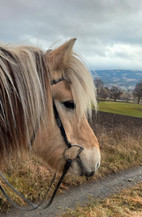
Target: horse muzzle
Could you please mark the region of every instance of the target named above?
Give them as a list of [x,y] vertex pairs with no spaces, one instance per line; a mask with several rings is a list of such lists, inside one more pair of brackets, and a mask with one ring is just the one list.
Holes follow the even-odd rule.
[[[81,146],[77,144],[72,144],[72,147],[70,148],[65,149],[64,153],[64,157],[66,161],[69,160],[73,161],[72,162],[71,167],[69,171],[74,174],[76,174],[80,176],[84,176],[89,177],[93,176],[98,168],[99,168],[100,164],[100,157],[99,152],[95,151],[97,153],[93,153],[93,151],[91,151],[91,155],[87,153],[87,151]],[[98,155],[97,156],[97,157],[94,156]]]

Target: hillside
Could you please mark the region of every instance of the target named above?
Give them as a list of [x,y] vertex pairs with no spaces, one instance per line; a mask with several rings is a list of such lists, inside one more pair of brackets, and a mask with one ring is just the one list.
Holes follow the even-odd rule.
[[93,78],[98,78],[102,80],[104,82],[105,86],[112,87],[110,86],[114,85],[121,87],[123,89],[133,89],[137,83],[141,80],[142,80],[142,71],[134,70],[95,70],[97,71],[91,70],[91,72],[93,76]]

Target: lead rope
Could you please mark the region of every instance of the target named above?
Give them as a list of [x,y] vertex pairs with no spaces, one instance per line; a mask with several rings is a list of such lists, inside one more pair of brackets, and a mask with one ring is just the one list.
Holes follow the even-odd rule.
[[52,179],[49,187],[46,193],[46,194],[41,202],[37,205],[33,203],[26,198],[13,187],[6,179],[0,171],[0,175],[7,185],[20,197],[26,202],[27,202],[27,204],[32,206],[32,208],[30,207],[28,208],[27,206],[26,208],[24,207],[19,206],[19,205],[12,200],[10,198],[1,185],[0,184],[0,189],[3,194],[11,205],[17,209],[24,211],[31,211],[36,209],[40,207],[44,201],[48,193],[51,188],[56,176],[56,172],[54,175]]
[[53,201],[54,198],[60,185],[62,182],[62,181],[71,165],[72,161],[71,159],[68,159],[65,164],[63,172],[59,180],[53,193],[51,198],[47,204],[42,207],[40,206],[44,203],[46,196],[47,196],[50,189],[51,189],[52,185],[53,184],[56,177],[56,172],[54,175],[51,182],[49,187],[46,193],[46,194],[40,203],[37,205],[33,203],[26,198],[13,187],[6,179],[0,171],[0,175],[7,185],[19,196],[26,202],[30,205],[32,206],[32,208],[28,207],[22,207],[20,206],[12,200],[10,198],[1,185],[0,184],[0,189],[3,194],[11,205],[17,209],[24,211],[32,211],[38,208],[45,209],[49,207]]
[[53,201],[54,198],[58,189],[59,188],[62,181],[65,176],[71,165],[72,161],[73,160],[69,159],[68,160],[65,165],[64,168],[62,175],[59,180],[59,182],[58,182],[56,187],[54,191],[50,200],[47,205],[46,205],[42,208],[45,209],[49,207]]
[[49,187],[46,193],[46,194],[40,203],[37,205],[33,203],[26,198],[13,187],[5,178],[1,173],[0,171],[0,175],[2,178],[11,189],[26,202],[30,205],[32,206],[32,208],[24,207],[19,206],[19,205],[12,200],[10,198],[0,184],[0,189],[3,194],[11,205],[17,209],[24,211],[32,211],[38,208],[43,209],[45,209],[49,207],[53,201],[53,199],[54,199],[58,189],[59,188],[61,183],[62,183],[62,181],[71,165],[72,161],[71,159],[68,159],[65,164],[63,172],[59,180],[53,193],[51,198],[47,204],[42,207],[41,206],[44,202],[47,195],[52,186],[52,184],[53,184],[56,177],[56,172],[54,175],[51,182]]

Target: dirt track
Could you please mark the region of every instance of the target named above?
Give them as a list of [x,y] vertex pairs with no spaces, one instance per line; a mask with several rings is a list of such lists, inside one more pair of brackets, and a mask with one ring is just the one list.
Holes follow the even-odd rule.
[[77,202],[81,204],[85,204],[85,203],[89,202],[89,198],[92,197],[93,199],[98,198],[103,198],[108,197],[108,196],[118,192],[122,189],[131,186],[135,185],[137,183],[142,181],[142,166],[136,168],[121,172],[122,173],[114,174],[109,176],[103,180],[99,180],[95,182],[89,183],[89,182],[86,184],[79,187],[73,188],[67,191],[62,195],[57,196],[52,204],[49,209],[45,210],[38,210],[29,212],[25,212],[14,210],[5,215],[0,215],[2,217],[45,217],[49,216],[50,217],[59,216],[59,214],[68,208],[74,208]]

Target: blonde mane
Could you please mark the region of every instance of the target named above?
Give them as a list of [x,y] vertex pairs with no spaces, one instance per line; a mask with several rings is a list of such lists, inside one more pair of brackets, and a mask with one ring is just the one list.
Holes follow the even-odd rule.
[[50,80],[47,66],[44,59],[43,53],[40,49],[32,47],[11,47],[0,44],[0,49],[0,122],[1,126],[0,133],[0,155],[4,155],[6,153],[5,148],[9,152],[16,148],[17,149],[29,146],[31,137],[37,123],[44,114],[44,119],[49,116],[51,105],[51,101]]

